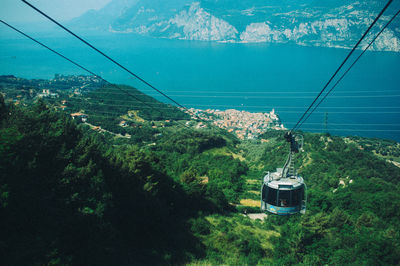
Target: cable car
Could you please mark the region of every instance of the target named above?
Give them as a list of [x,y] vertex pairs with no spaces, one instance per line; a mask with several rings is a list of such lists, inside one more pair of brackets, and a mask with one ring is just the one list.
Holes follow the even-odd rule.
[[306,210],[306,186],[302,177],[297,172],[294,166],[294,154],[302,150],[303,142],[303,137],[300,135],[295,136],[290,132],[285,134],[286,141],[290,142],[290,150],[288,158],[283,168],[278,168],[276,172],[268,173],[264,176],[261,189],[261,210],[280,215],[288,215],[300,213],[304,214]]

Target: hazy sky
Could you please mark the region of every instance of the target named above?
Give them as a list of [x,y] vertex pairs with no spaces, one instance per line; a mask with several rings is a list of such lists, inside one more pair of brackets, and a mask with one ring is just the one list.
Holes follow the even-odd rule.
[[[64,21],[78,16],[91,9],[99,9],[112,0],[26,0],[57,20]],[[31,8],[25,4],[20,0],[0,0],[0,19],[10,22],[34,22],[43,20],[43,18]]]

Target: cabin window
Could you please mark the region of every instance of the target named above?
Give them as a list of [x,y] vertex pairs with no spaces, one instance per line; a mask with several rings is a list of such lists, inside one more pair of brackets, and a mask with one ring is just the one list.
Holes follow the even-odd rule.
[[301,205],[302,201],[304,198],[304,185],[299,188],[294,190],[279,190],[271,188],[267,186],[266,185],[262,192],[262,199],[267,202],[267,203],[275,206],[284,207],[295,207]]
[[304,188],[303,186],[299,189],[295,189],[297,190],[292,191],[292,206],[296,206],[300,205],[302,200],[303,200],[304,196]]
[[267,203],[275,206],[277,205],[276,200],[277,202],[277,190],[269,187],[266,189],[268,189],[267,198]]
[[290,196],[291,192],[290,190],[280,190],[279,193],[279,199],[278,206],[283,207],[287,207],[291,206],[290,202],[291,202]]
[[268,187],[264,185],[263,184],[262,191],[262,197],[261,195],[262,201],[266,202],[267,200],[267,196],[266,198],[267,194],[267,191]]

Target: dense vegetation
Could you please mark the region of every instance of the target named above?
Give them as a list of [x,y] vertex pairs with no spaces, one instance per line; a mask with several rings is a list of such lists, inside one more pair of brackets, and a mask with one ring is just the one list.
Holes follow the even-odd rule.
[[[202,254],[198,242],[190,232],[189,218],[201,213],[223,212],[230,209],[224,194],[214,186],[205,187],[190,170],[183,172],[180,178],[183,182],[177,182],[167,175],[158,162],[157,154],[131,145],[115,147],[106,144],[106,138],[83,127],[79,129],[74,121],[66,115],[53,112],[41,100],[32,107],[20,108],[5,105],[1,97],[0,102],[0,116],[1,120],[0,139],[2,144],[0,151],[1,225],[3,229],[0,244],[2,265],[21,264],[28,262],[58,264],[71,264],[153,263],[175,263],[191,259],[189,254]],[[203,144],[200,149],[210,148]]]
[[[149,121],[178,120],[189,119],[189,116],[173,106],[167,105],[162,103],[132,87],[123,85],[107,85],[85,93],[82,97],[72,97],[68,99],[68,106],[71,112],[76,112],[81,111],[88,115],[88,121],[93,124],[100,126],[115,133],[126,134],[124,133],[134,134],[138,131],[134,129],[143,125],[144,120]],[[128,127],[125,128],[118,126],[118,123],[123,120],[126,120]]]
[[[68,76],[56,75],[54,79],[50,80],[17,78],[11,75],[5,76],[0,76],[0,92],[5,95],[6,101],[11,101],[19,105],[30,105],[39,98],[44,99],[48,105],[57,110],[63,110],[67,113],[84,113],[87,117],[87,122],[100,127],[115,134],[125,135],[126,134],[130,136],[131,141],[125,141],[125,143],[135,144],[144,141],[154,141],[154,136],[160,132],[156,128],[173,126],[181,120],[187,120],[191,117],[172,105],[164,104],[134,88],[130,86],[124,85],[107,84],[99,78],[92,76]],[[119,124],[124,120],[124,126]],[[145,121],[152,121],[150,124]]]
[[315,134],[306,134],[307,138],[306,144],[307,156],[301,159],[302,164],[301,173],[306,179],[308,186],[308,210],[306,215],[281,219],[282,217],[266,220],[273,226],[279,226],[281,237],[276,243],[274,258],[280,263],[287,264],[302,263],[308,265],[332,264],[343,265],[353,264],[360,265],[396,265],[400,258],[400,215],[397,210],[400,206],[400,169],[391,163],[383,161],[372,153],[366,152],[354,143],[347,144],[342,137],[326,136]]
[[248,211],[258,209],[240,205],[243,199],[257,200],[262,173],[282,166],[287,154],[287,145],[282,137],[283,132],[271,131],[261,136],[268,141],[240,141],[232,135],[213,128],[197,130],[171,126],[152,131],[151,121],[143,121],[143,126],[137,129],[142,135],[152,135],[145,140],[138,138],[127,141],[107,133],[97,133],[60,112],[55,112],[41,101],[30,107],[17,107],[5,104],[0,95],[0,225],[3,229],[0,234],[0,265],[47,264],[231,264],[251,265],[264,264],[289,265],[293,264],[314,265],[328,264],[339,265],[396,265],[400,260],[400,169],[373,150],[365,149],[365,145],[389,147],[396,154],[396,143],[363,139],[353,140],[321,134],[305,134],[305,152],[297,155],[297,164],[308,185],[308,208],[306,214],[287,217],[268,216],[264,221],[254,221],[238,212],[245,207]]
[[354,142],[358,144],[364,150],[372,152],[380,157],[394,161],[399,162],[400,164],[400,143],[390,140],[372,139],[368,139],[357,137],[349,137],[347,141],[348,142]]

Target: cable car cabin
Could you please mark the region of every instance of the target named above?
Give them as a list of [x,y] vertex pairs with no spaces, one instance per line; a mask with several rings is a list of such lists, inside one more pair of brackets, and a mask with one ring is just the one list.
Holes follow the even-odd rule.
[[289,215],[299,213],[304,214],[306,209],[306,187],[302,177],[297,175],[281,178],[283,168],[278,168],[276,172],[269,173],[264,178],[261,190],[261,210],[280,215]]

